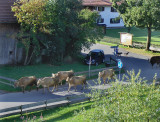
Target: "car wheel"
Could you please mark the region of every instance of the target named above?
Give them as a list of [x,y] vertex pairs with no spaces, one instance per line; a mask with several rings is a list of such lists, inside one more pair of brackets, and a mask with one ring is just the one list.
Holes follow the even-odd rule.
[[96,62],[95,65],[98,66],[98,62]]

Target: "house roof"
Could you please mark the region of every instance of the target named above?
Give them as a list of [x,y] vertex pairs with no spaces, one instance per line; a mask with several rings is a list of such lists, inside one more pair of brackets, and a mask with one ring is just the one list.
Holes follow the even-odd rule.
[[12,12],[11,11],[11,7],[16,0],[0,0],[0,23],[16,23],[17,21],[16,17],[14,17],[14,13]]
[[85,6],[111,6],[112,4],[113,3],[109,1],[111,0],[83,0],[83,3],[81,3]]

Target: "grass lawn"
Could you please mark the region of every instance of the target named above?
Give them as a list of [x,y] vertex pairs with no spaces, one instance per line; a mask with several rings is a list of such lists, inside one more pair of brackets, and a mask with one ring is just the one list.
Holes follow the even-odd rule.
[[[91,106],[93,102],[89,102],[89,101],[87,102],[79,103],[63,107],[60,107],[47,110],[35,112],[33,112],[27,115],[32,119],[34,115],[35,117],[36,115],[36,120],[33,121],[35,122],[39,122],[42,120],[40,119],[41,113],[42,113],[44,120],[48,122],[54,122],[58,121],[63,122],[74,122],[78,121],[79,122],[83,122],[82,117],[83,116],[79,116],[81,115],[75,117],[74,113],[79,110],[83,107],[85,107],[85,109],[89,112],[91,110],[90,107]],[[21,118],[20,120],[20,115],[15,115],[13,116],[12,116],[4,118],[0,118],[0,122],[22,122]],[[23,115],[25,118],[26,120],[26,115]]]
[[[127,32],[127,29],[125,28],[120,28],[118,29],[107,29],[106,34],[103,39],[102,38],[100,42],[96,42],[98,43],[111,46],[117,46],[120,42],[120,33],[118,32]],[[143,43],[146,44],[147,38],[147,29],[141,29],[133,27],[131,30],[131,32],[133,35],[133,42]],[[131,52],[147,56],[158,56],[156,55],[160,56],[160,53],[154,53],[150,51],[145,51],[145,49],[141,49],[133,48],[124,47],[121,45],[119,45],[120,48],[125,48],[125,50]],[[151,44],[158,45],[160,48],[160,31],[152,31],[152,36],[151,40],[152,38]]]
[[[52,73],[57,73],[58,71],[62,71],[73,70],[75,72],[87,71],[88,69],[88,65],[84,65],[83,63],[75,62],[76,63],[68,64],[64,64],[60,66],[56,66],[45,64],[41,64],[25,66],[6,66],[0,67],[0,76],[3,76],[15,79],[19,79],[20,77],[27,76],[31,76],[33,75],[39,78],[42,77],[51,76]],[[96,69],[105,68],[104,62],[103,64],[101,64],[97,66],[92,65],[91,68],[91,70]]]
[[[118,44],[119,44],[120,40],[120,33],[118,32],[127,32],[127,28],[120,28],[118,29],[108,29],[106,30],[106,34],[104,38],[100,41],[105,42],[111,43]],[[146,43],[147,39],[147,29],[141,29],[133,27],[134,28],[132,28],[130,33],[133,34],[133,42]],[[160,45],[160,31],[156,31],[152,30],[152,33],[151,44]]]

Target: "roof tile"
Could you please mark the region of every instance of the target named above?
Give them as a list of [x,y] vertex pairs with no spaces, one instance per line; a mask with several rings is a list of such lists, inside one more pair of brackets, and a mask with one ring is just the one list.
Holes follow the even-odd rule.
[[109,0],[83,0],[83,3],[81,3],[85,6],[111,6],[112,4],[113,3]]

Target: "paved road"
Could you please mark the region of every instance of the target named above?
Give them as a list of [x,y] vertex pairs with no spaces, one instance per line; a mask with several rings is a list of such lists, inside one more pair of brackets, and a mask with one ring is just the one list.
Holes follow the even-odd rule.
[[[139,70],[141,70],[141,75],[139,76],[144,77],[148,80],[151,81],[153,78],[156,72],[157,74],[157,78],[160,78],[160,67],[157,68],[156,65],[155,65],[152,70],[152,67],[148,60],[150,57],[145,56],[141,55],[136,55],[138,54],[132,53],[130,52],[127,56],[123,55],[118,57],[119,58],[122,60],[123,64],[126,69],[127,70],[129,71],[133,69],[135,70],[135,73],[138,73]],[[90,50],[95,49],[103,49],[104,51],[106,60],[110,61],[109,60],[110,55],[111,57],[115,58],[117,57],[113,56],[113,48],[110,48],[110,46],[100,44],[96,44],[92,46]],[[126,53],[126,51],[125,50],[121,48],[120,50],[119,48],[119,52]],[[86,52],[82,51],[82,53],[87,53],[90,51],[88,50],[84,51]]]
[[[86,89],[82,91],[79,89],[81,89],[80,85],[77,89],[79,90],[76,93],[72,87],[71,91],[69,93],[67,92],[68,86],[69,85],[59,86],[59,91],[57,91],[53,93],[48,93],[47,89],[45,94],[44,95],[42,89],[39,91],[38,92],[34,90],[30,92],[27,92],[24,94],[20,92],[18,93],[12,93],[0,94],[0,109],[26,104],[32,103],[44,100],[58,98],[65,96],[76,94],[82,94],[83,92],[87,92],[90,90]],[[159,79],[160,77],[160,68],[155,68],[154,66],[153,70],[150,64],[149,65],[148,59],[149,57],[144,56],[135,54],[130,52],[128,56],[123,56],[119,57],[123,62],[124,65],[126,69],[130,71],[130,70],[134,69],[136,73],[137,73],[140,68],[142,72],[141,75],[142,77],[146,77],[146,79],[151,80],[156,72]],[[111,47],[109,46],[98,44],[91,46],[91,49],[103,49],[105,53],[106,59],[107,60],[109,60],[109,57],[112,56],[113,58],[113,49],[109,48]],[[106,86],[99,86],[96,88],[103,88],[105,89],[110,86],[108,85],[104,85]],[[87,53],[90,51],[88,50],[84,51],[86,52],[82,51],[82,53]],[[125,51],[126,50],[120,49],[120,51],[124,53]],[[91,82],[93,81],[88,81]],[[94,87],[96,87],[95,85]]]
[[[49,93],[47,88],[45,89],[45,93],[43,93],[43,89],[38,90],[40,91],[33,90],[30,92],[26,91],[25,93],[19,92],[15,93],[11,93],[1,94],[0,97],[0,109],[8,108],[16,106],[20,106],[21,105],[33,103],[41,101],[43,101],[51,99],[60,98],[65,96],[76,95],[80,95],[84,93],[88,93],[90,90],[89,85],[87,89],[81,90],[82,87],[81,86],[77,86],[77,90],[75,93],[74,87],[71,87],[70,92],[68,92],[68,84],[64,84],[66,85],[59,86],[58,91],[53,92],[52,94],[50,91]],[[92,85],[91,86],[92,88],[101,89],[106,89],[112,85],[107,84],[105,85],[95,85],[94,81],[92,80],[90,80],[88,81],[87,82]],[[51,88],[50,89],[51,91]]]

